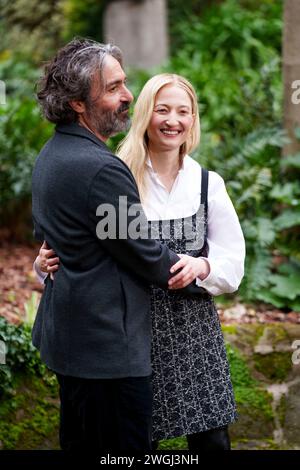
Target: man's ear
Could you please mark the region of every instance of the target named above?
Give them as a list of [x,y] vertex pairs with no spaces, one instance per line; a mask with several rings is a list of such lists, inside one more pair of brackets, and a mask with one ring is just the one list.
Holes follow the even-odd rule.
[[70,101],[69,103],[72,108],[76,113],[81,114],[86,110],[84,102],[82,101],[72,100],[74,101]]

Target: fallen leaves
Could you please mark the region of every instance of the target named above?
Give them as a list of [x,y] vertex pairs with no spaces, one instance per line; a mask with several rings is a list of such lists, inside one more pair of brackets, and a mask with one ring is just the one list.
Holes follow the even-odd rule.
[[6,244],[0,247],[0,316],[4,317],[10,322],[17,324],[26,319],[26,303],[31,301],[33,293],[36,292],[39,300],[43,287],[37,280],[33,268],[33,262],[38,252],[38,246],[30,246],[22,245]]

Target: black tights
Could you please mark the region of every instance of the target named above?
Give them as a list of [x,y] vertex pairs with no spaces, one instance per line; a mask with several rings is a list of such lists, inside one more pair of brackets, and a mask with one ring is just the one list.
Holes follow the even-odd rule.
[[[219,450],[230,450],[230,440],[227,426],[226,426],[194,434],[187,435],[188,448],[190,452],[208,451]],[[158,441],[154,441],[152,447],[153,451],[157,450],[158,445]]]

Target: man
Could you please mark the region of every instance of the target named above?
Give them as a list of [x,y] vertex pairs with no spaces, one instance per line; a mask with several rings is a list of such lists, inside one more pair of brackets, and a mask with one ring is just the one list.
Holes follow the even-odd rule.
[[[60,440],[62,449],[71,450],[89,449],[94,451],[145,452],[151,450],[151,392],[149,292],[148,284],[156,284],[167,288],[171,268],[179,259],[177,255],[153,240],[144,238],[133,239],[126,236],[102,237],[97,228],[100,220],[98,207],[114,207],[116,215],[116,234],[124,222],[119,210],[120,196],[126,197],[126,210],[140,202],[134,178],[125,164],[112,154],[104,142],[111,136],[126,129],[129,123],[128,110],[133,97],[126,85],[126,77],[122,67],[121,53],[118,48],[83,39],[75,39],[65,46],[46,67],[37,96],[47,119],[56,124],[56,132],[42,150],[36,161],[32,182],[34,227],[37,239],[46,241],[60,259],[60,268],[53,279],[48,275],[33,330],[33,343],[40,351],[42,360],[57,374],[60,387],[61,411]],[[133,219],[128,215],[126,230]],[[180,288],[186,285],[179,275]],[[188,286],[190,292],[198,289]]]

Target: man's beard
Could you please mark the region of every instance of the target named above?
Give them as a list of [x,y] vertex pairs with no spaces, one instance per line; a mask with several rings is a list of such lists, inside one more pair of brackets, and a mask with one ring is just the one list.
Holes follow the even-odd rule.
[[91,103],[87,111],[89,122],[93,130],[97,132],[104,137],[110,137],[120,132],[127,131],[130,126],[130,117],[126,114],[120,114],[129,109],[130,103],[125,102],[115,111],[107,109],[99,109]]

